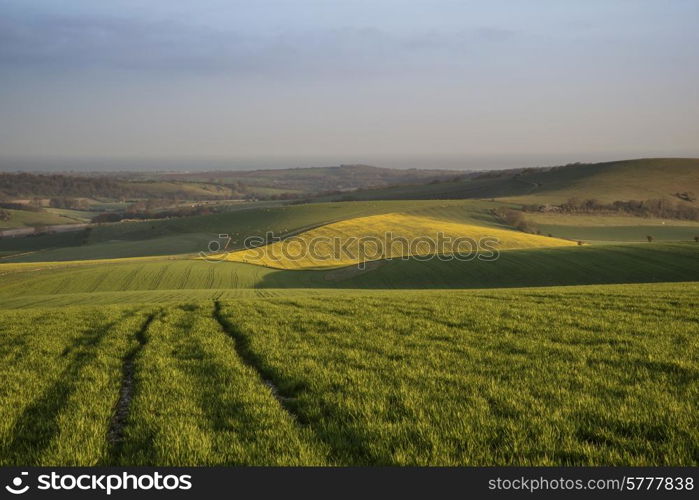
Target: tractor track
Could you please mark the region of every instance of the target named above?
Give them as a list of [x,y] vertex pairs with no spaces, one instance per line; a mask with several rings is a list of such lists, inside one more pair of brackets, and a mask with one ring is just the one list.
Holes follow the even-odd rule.
[[213,317],[219,324],[221,328],[234,342],[234,348],[236,353],[245,365],[255,371],[263,384],[267,387],[274,398],[279,402],[280,406],[296,420],[299,419],[289,404],[295,397],[284,395],[277,385],[268,377],[264,373],[255,355],[250,348],[248,339],[243,335],[224,318],[221,313],[221,306],[219,301],[215,299]]
[[124,439],[124,431],[127,423],[135,388],[135,358],[148,342],[144,334],[155,317],[155,314],[149,314],[141,328],[136,332],[135,337],[138,343],[125,357],[123,361],[122,374],[122,381],[118,399],[116,404],[114,410],[107,435],[107,440],[114,451],[118,450],[120,445]]

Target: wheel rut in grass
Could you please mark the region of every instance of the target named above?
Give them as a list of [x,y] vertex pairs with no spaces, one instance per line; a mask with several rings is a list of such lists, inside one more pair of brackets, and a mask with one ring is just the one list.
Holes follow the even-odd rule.
[[214,308],[213,317],[217,321],[224,332],[233,339],[235,351],[244,364],[255,371],[265,386],[267,386],[273,396],[279,403],[284,410],[298,420],[297,416],[289,404],[296,398],[282,394],[278,386],[268,377],[264,373],[256,356],[251,350],[248,339],[241,332],[225,319],[221,313],[221,304],[217,299],[214,303]]
[[122,381],[118,400],[116,404],[107,435],[107,439],[114,453],[116,453],[120,445],[124,439],[124,431],[128,417],[134,392],[135,386],[134,374],[135,370],[135,358],[147,343],[145,333],[151,323],[155,318],[155,314],[150,314],[140,329],[136,332],[135,337],[139,344],[126,355],[123,361],[122,374]]

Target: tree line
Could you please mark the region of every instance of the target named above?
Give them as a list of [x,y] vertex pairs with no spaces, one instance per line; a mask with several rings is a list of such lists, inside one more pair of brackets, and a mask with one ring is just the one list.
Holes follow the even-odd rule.
[[8,199],[24,197],[69,198],[100,198],[119,199],[123,200],[137,198],[199,199],[219,198],[223,197],[213,193],[209,195],[194,194],[183,187],[181,190],[166,190],[161,192],[152,188],[149,181],[136,181],[121,180],[113,177],[83,176],[75,176],[60,174],[6,173],[0,173],[0,199]]
[[200,205],[192,207],[183,207],[154,211],[151,209],[132,206],[125,212],[108,212],[102,213],[92,218],[90,222],[97,223],[103,223],[118,222],[124,220],[140,220],[159,219],[205,215],[209,215],[218,211],[214,208]]
[[666,199],[659,199],[616,201],[609,203],[604,203],[594,199],[587,199],[571,198],[564,203],[555,207],[549,207],[542,205],[524,205],[523,210],[529,212],[538,212],[553,211],[565,213],[607,213],[648,217],[689,220],[699,220],[699,208],[694,206]]
[[7,173],[0,173],[0,196],[7,197],[31,197],[35,196],[56,197],[83,197],[98,196],[115,198],[129,194],[129,189],[125,188],[123,184],[113,179],[105,177],[82,177],[57,174]]

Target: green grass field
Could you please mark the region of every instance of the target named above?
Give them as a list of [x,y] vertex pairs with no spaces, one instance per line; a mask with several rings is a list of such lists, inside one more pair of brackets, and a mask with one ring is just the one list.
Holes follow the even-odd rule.
[[648,218],[629,216],[584,215],[544,214],[529,214],[525,217],[537,225],[542,234],[551,234],[559,237],[585,241],[590,243],[633,242],[647,241],[647,236],[652,236],[655,241],[694,241],[695,236],[699,236],[699,222],[681,220]]
[[678,200],[674,195],[679,192],[699,192],[699,158],[649,158],[580,165],[544,171],[535,170],[515,175],[506,171],[499,176],[495,173],[484,177],[468,178],[454,182],[449,181],[433,184],[421,184],[360,191],[328,197],[327,200],[339,200],[349,196],[353,199],[362,200],[395,199],[435,199],[494,198],[523,204],[534,203],[561,203],[572,197],[585,199],[592,198],[605,202],[612,202],[618,200],[665,198]]
[[110,224],[94,227],[87,237],[83,231],[45,235],[29,238],[7,238],[0,240],[0,252],[10,255],[2,261],[52,261],[132,257],[154,255],[194,254],[207,250],[208,243],[220,234],[229,234],[233,239],[230,248],[242,248],[244,238],[251,236],[264,236],[268,232],[283,236],[337,221],[352,218],[397,212],[441,218],[454,222],[473,223],[490,227],[502,227],[501,223],[489,212],[501,203],[473,200],[425,200],[420,201],[381,201],[346,203],[320,203],[278,206],[265,204],[259,205],[230,206],[226,212],[212,215]]
[[521,176],[521,180],[533,183],[536,187],[524,196],[518,193],[502,197],[513,201],[527,203],[561,203],[572,197],[585,198],[594,198],[604,202],[634,199],[638,200],[664,198],[678,200],[674,194],[688,191],[693,192],[699,191],[699,158],[650,158],[646,159],[627,160],[576,166],[540,173]]
[[[692,242],[697,223],[621,217],[528,214],[547,234],[596,244],[588,245],[515,231],[492,214],[505,202],[481,200],[399,200],[283,205],[276,203],[231,204],[215,215],[102,225],[86,231],[0,240],[0,397],[0,465],[699,465],[699,328],[695,306],[699,303],[699,243]],[[273,232],[280,236],[367,235],[399,228],[417,237],[437,229],[456,234],[501,234],[508,237],[497,261],[459,260],[449,256],[371,261],[363,269],[357,266],[293,269],[233,261],[209,262],[198,256],[219,233],[233,236],[228,250],[241,249],[243,237]],[[518,179],[484,179],[501,196],[535,189]],[[426,190],[459,188],[459,181],[427,185]],[[639,243],[649,233],[658,241]]]
[[234,300],[190,300],[158,305],[5,309],[0,321],[3,386],[0,390],[0,463],[4,465],[87,465],[98,464],[225,465],[313,464],[328,465],[559,465],[696,465],[699,461],[699,385],[696,304],[699,299],[699,284],[672,284],[473,291],[329,292]]
[[39,309],[28,315],[17,312],[2,311],[2,374],[3,386],[1,390],[2,406],[0,449],[0,464],[46,465],[51,464],[94,464],[96,456],[105,456],[108,450],[106,434],[121,381],[122,358],[134,342],[133,333],[139,329],[145,317],[133,308],[117,308],[112,307],[77,311]]
[[71,220],[77,223],[82,223],[89,222],[97,213],[93,211],[69,209],[49,208],[44,209],[51,213],[56,214]]
[[[246,236],[265,236],[269,232],[283,237],[349,219],[397,213],[417,217],[428,217],[449,223],[470,224],[496,229],[513,229],[506,226],[492,214],[492,209],[504,206],[504,202],[481,200],[451,200],[427,199],[423,200],[393,200],[289,205],[269,204],[246,204],[227,205],[223,213],[211,215],[148,221],[124,222],[93,227],[89,234],[84,231],[43,235],[26,238],[4,238],[0,240],[0,256],[3,262],[33,262],[104,259],[146,256],[195,254],[207,250],[209,243],[221,234],[231,235],[230,249],[241,249]],[[530,219],[544,218],[539,225],[543,235],[550,233],[557,237],[594,242],[624,242],[643,241],[649,232],[657,241],[691,241],[699,232],[699,224],[673,221],[647,229],[648,222],[643,218],[621,217],[617,224],[611,224],[603,215],[596,224],[579,224],[562,215],[562,220],[536,214],[527,214]],[[73,222],[75,220],[61,217],[63,221]]]
[[[0,264],[0,305],[19,307],[46,301],[55,305],[108,300],[122,301],[118,294],[125,292],[159,291],[177,298],[197,290],[217,293],[240,289],[315,289],[324,288],[353,289],[484,288],[687,281],[699,281],[699,243],[609,245],[502,251],[497,261],[417,260],[401,260],[383,261],[362,271],[355,266],[333,270],[279,270],[245,263],[173,259],[144,259],[75,263],[44,263]],[[147,295],[138,295],[144,301]]]
[[6,209],[2,209],[9,214],[9,219],[5,221],[0,221],[0,230],[21,228],[37,226],[56,225],[69,224],[81,222],[72,217],[54,211],[54,209],[36,212],[24,210]]
[[126,185],[138,190],[141,193],[147,193],[154,197],[164,197],[176,195],[182,198],[188,198],[197,199],[210,197],[212,198],[217,197],[226,198],[232,196],[232,190],[225,186],[217,184],[193,182],[165,181],[146,181],[142,182],[132,182]]

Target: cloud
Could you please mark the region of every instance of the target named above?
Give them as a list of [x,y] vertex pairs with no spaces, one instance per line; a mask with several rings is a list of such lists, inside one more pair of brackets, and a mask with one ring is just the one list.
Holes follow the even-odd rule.
[[224,29],[170,22],[127,18],[84,16],[21,15],[0,16],[0,68],[32,67],[69,70],[94,67],[146,71],[225,72],[237,74],[302,73],[336,73],[401,71],[443,64],[451,65],[461,60],[452,56],[486,49],[490,43],[506,41],[514,35],[511,31],[494,28],[481,28],[455,33],[428,31],[420,33],[392,33],[373,27],[339,27],[246,33],[233,27]]
[[131,19],[103,18],[36,17],[15,19],[4,18],[0,23],[0,64],[7,65],[13,64],[26,66],[39,65],[70,68],[93,66],[104,66],[120,68],[152,68],[157,69],[206,65],[214,63],[222,54],[216,50],[224,44],[228,49],[242,47],[234,35],[229,33],[222,37],[212,32],[164,22],[148,22]]

